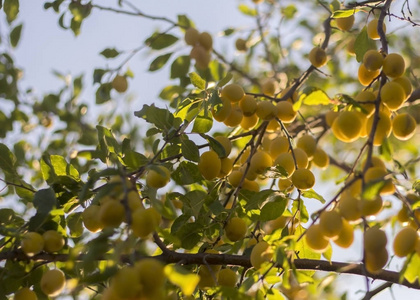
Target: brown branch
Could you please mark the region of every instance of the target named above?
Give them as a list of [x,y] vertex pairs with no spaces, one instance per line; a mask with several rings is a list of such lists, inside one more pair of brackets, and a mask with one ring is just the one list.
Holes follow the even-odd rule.
[[[310,270],[330,272],[367,276],[375,280],[381,280],[415,289],[420,289],[420,285],[417,281],[413,283],[404,280],[400,283],[400,273],[394,271],[382,270],[376,274],[365,272],[364,265],[360,263],[345,263],[341,262],[306,259],[295,259],[293,262],[297,270]],[[194,264],[199,265],[233,265],[248,268],[252,267],[249,257],[239,255],[200,253],[195,254],[185,253],[180,253],[172,251],[168,251],[160,255],[152,257],[166,263],[182,263],[188,265]],[[73,259],[82,261],[85,255],[80,255],[74,258],[67,254],[57,254],[41,253],[29,258],[20,250],[16,250],[0,253],[0,261],[6,260],[19,261],[58,262],[65,262]],[[133,256],[131,254],[121,256],[121,261],[125,263],[131,263]],[[151,257],[135,253],[134,256],[136,260],[139,260]],[[106,260],[106,257],[99,257],[98,260]]]

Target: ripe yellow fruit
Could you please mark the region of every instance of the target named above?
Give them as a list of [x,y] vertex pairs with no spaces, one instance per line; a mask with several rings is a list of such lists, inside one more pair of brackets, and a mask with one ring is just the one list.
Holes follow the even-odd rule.
[[261,89],[263,94],[273,97],[276,93],[278,89],[278,82],[273,78],[268,78],[264,80],[261,85]]
[[219,122],[223,122],[229,115],[231,111],[232,108],[230,100],[224,97],[222,97],[221,100],[222,103],[212,107],[212,114],[214,119]]
[[380,72],[380,70],[371,71],[367,70],[364,64],[360,64],[358,71],[358,79],[361,84],[365,86],[366,86],[370,85],[375,78],[379,76]]
[[[131,212],[133,212],[139,208],[145,209],[144,208],[143,203],[137,190],[132,190],[128,192],[127,197],[128,206]],[[124,201],[123,199],[122,201]]]
[[225,229],[225,234],[227,238],[231,241],[235,242],[245,237],[247,230],[247,226],[244,220],[238,217],[234,217],[230,219],[226,225]]
[[53,297],[59,295],[64,288],[66,283],[65,275],[64,274],[61,270],[57,269],[52,269],[43,273],[40,283],[40,287],[42,291],[42,292],[51,297]]
[[302,148],[300,149],[304,150],[310,160],[312,158],[315,152],[317,146],[317,142],[315,138],[311,135],[309,134],[305,134],[298,139],[297,144],[297,148]]
[[199,36],[200,34],[198,30],[192,27],[189,27],[185,32],[185,34],[184,38],[187,45],[189,45],[193,46],[197,44],[199,40]]
[[309,164],[309,159],[305,151],[300,148],[294,148],[292,152],[292,154],[296,162],[298,168],[307,168]]
[[397,215],[397,220],[401,223],[405,223],[410,221],[410,213],[408,209],[404,204],[399,211]]
[[126,266],[119,270],[116,274],[112,279],[111,284],[111,288],[119,298],[134,298],[139,295],[142,289],[140,282],[140,277],[137,270],[133,267]]
[[310,170],[302,168],[298,168],[300,169],[295,170],[291,178],[292,181],[294,186],[298,189],[302,190],[306,190],[310,189],[314,186],[315,182],[315,178],[313,174]]
[[[291,96],[292,97],[290,97],[286,99],[282,99],[289,102],[294,103],[298,100],[298,92],[295,90]],[[292,87],[293,86],[290,86],[281,91],[280,96],[280,98],[282,98],[286,96],[289,92]]]
[[150,234],[156,230],[159,225],[160,221],[160,216],[154,208],[143,209],[139,208],[132,215],[132,219],[131,228],[135,236],[142,238],[146,238]]
[[244,130],[249,130],[255,127],[257,124],[259,120],[258,116],[255,114],[252,115],[248,117],[246,116],[245,115],[242,119],[240,125]]
[[327,60],[327,56],[325,50],[320,47],[315,47],[310,51],[309,56],[309,60],[314,67],[319,68],[326,64]]
[[142,294],[146,296],[153,295],[158,291],[163,288],[165,281],[164,267],[162,263],[158,260],[153,258],[145,258],[136,263],[134,267],[138,273],[139,277],[139,282],[142,288]]
[[235,287],[237,280],[237,276],[236,272],[229,268],[227,268],[219,271],[218,276],[218,284],[221,286]]
[[395,255],[399,256],[400,257],[404,257],[414,251],[419,238],[416,230],[411,227],[405,227],[395,236],[393,244],[393,248]]
[[104,228],[104,224],[100,221],[99,216],[99,214],[100,206],[96,205],[91,205],[85,209],[82,213],[81,217],[84,225],[88,230],[95,233],[100,231]]
[[[369,168],[370,167],[379,167],[385,170],[386,170],[386,166],[382,159],[380,157],[376,156],[372,156],[371,159]],[[363,163],[362,168],[365,168],[366,163],[366,159]]]
[[112,84],[113,89],[120,93],[124,93],[128,88],[128,82],[125,76],[120,75],[116,75],[118,76],[115,76],[111,84]]
[[211,53],[207,50],[200,44],[197,44],[192,47],[190,54],[190,57],[196,61],[196,67],[199,69],[207,69],[211,59]]
[[375,71],[381,68],[384,60],[382,54],[377,51],[378,50],[369,50],[364,54],[363,59],[363,63],[367,70],[370,71]]
[[262,174],[266,169],[272,166],[273,162],[271,156],[265,151],[258,151],[251,157],[250,167],[249,172],[254,172],[258,174]]
[[333,121],[332,131],[335,137],[340,140],[344,142],[352,142],[356,140],[360,135],[363,124],[357,112],[353,111],[342,111],[337,118]]
[[385,58],[383,62],[383,64],[382,71],[388,76],[394,78],[402,76],[405,70],[405,62],[403,58],[400,54],[394,53],[389,53]]
[[353,56],[357,55],[355,53],[355,44],[356,38],[352,37],[347,43],[346,48],[346,50],[348,54]]
[[123,191],[134,189],[134,186],[130,179],[126,177],[121,177],[120,175],[116,175],[111,177],[108,183],[108,184],[112,186],[113,188],[112,192],[108,195],[104,196],[103,198],[99,200],[100,204],[102,204],[103,203],[105,199],[112,199],[112,197],[118,198],[125,192]]
[[378,195],[375,199],[369,200],[367,200],[363,198],[359,201],[360,209],[362,216],[370,216],[377,215],[381,210],[383,206],[383,204],[382,197]]
[[255,97],[251,95],[245,95],[239,102],[239,106],[242,111],[244,116],[249,116],[253,115],[256,111],[257,107],[257,103]]
[[377,251],[373,252],[366,252],[365,255],[365,262],[366,270],[371,273],[375,274],[382,270],[382,268],[386,265],[389,256],[386,248],[382,248]]
[[266,241],[259,241],[253,248],[251,252],[250,260],[252,265],[255,269],[259,269],[264,262],[267,262],[271,260],[273,256],[273,252],[269,245]]
[[65,240],[61,234],[54,230],[49,230],[45,232],[42,236],[44,240],[44,249],[45,251],[50,253],[59,251],[63,248],[65,244]]
[[296,168],[295,163],[293,156],[290,152],[285,152],[278,155],[274,162],[274,165],[277,165],[281,167],[286,171],[288,176],[286,177],[291,177],[293,174]]
[[271,120],[276,117],[278,113],[278,109],[276,105],[274,105],[271,101],[265,100],[257,103],[256,115],[261,119],[264,120]]
[[99,220],[101,224],[105,227],[117,227],[123,222],[125,215],[125,208],[119,201],[113,200],[101,204],[98,214]]
[[339,116],[339,112],[331,110],[329,110],[325,115],[325,120],[328,126],[331,128],[335,119]]
[[218,155],[215,151],[211,150],[210,150],[203,153],[202,154],[199,161],[198,166],[200,172],[203,176],[204,178],[208,180],[212,180],[218,176],[221,170],[221,161]]
[[405,94],[407,98],[411,95],[412,91],[412,85],[409,79],[405,76],[400,76],[402,77],[395,78],[391,81],[394,82],[395,82],[399,84],[403,87]]
[[233,166],[234,160],[230,158],[226,157],[221,159],[221,170],[218,176],[220,178],[222,178],[230,174],[233,168]]
[[[379,121],[378,121],[374,137],[373,145],[378,146],[382,145],[383,140],[388,137],[391,133],[392,125],[391,120],[389,116],[386,112],[381,111],[380,113],[379,111]],[[370,131],[371,133],[374,118],[374,114],[368,118],[366,125],[366,129],[369,135]]]
[[417,124],[416,125],[416,120],[410,115],[406,113],[402,113],[394,117],[394,118],[392,122],[392,132],[395,137],[400,140],[407,140],[411,138],[415,133]]
[[364,248],[366,252],[374,253],[381,250],[382,249],[384,249],[387,243],[387,238],[385,232],[377,227],[373,227],[366,230],[364,236]]
[[232,127],[236,127],[237,126],[242,122],[243,116],[242,110],[241,110],[239,106],[235,104],[236,105],[232,105],[232,108],[230,113],[227,117],[223,122],[226,126]]
[[323,232],[319,224],[314,224],[308,228],[306,232],[305,237],[306,242],[311,249],[318,252],[322,252],[326,250],[329,245],[329,241],[324,237]]
[[[376,95],[372,92],[367,90],[363,90],[365,91],[361,91],[357,96],[356,94],[355,100],[359,102],[364,102],[359,105],[366,110],[366,116],[371,116],[374,112],[375,108],[375,104],[374,102],[376,99]],[[367,102],[372,102],[370,103],[365,103]]]
[[279,178],[278,180],[278,184],[277,184],[280,191],[286,192],[288,193],[292,191],[293,191],[294,187],[292,182],[290,178],[282,179],[284,178]]
[[36,300],[38,299],[36,293],[28,288],[29,287],[24,287],[20,289],[14,294],[14,300]]
[[221,96],[227,98],[229,101],[234,102],[239,102],[245,95],[245,93],[242,87],[238,84],[233,83],[225,86],[223,88],[221,92]]
[[343,221],[341,216],[338,211],[334,210],[330,210],[332,211],[325,211],[321,213],[320,218],[320,229],[323,235],[328,238],[336,238],[340,233],[343,227]]
[[248,50],[247,41],[241,38],[237,38],[235,42],[235,46],[238,51],[240,51],[244,52]]
[[245,179],[245,180],[242,186],[243,189],[251,191],[258,192],[260,191],[260,187],[258,183],[256,181]]
[[225,151],[225,156],[223,157],[228,157],[231,152],[232,147],[232,143],[230,139],[224,136],[216,136],[215,139],[216,140],[222,145]]
[[406,98],[406,96],[403,87],[399,84],[393,81],[391,81],[384,84],[380,92],[381,97],[381,101],[392,111],[394,111],[401,107]]
[[354,240],[354,231],[353,226],[351,226],[347,220],[343,219],[343,224],[342,229],[337,237],[334,241],[335,244],[343,248],[347,248],[351,246]]
[[[378,19],[374,19],[370,21],[367,26],[367,31],[368,37],[374,40],[376,40],[380,38],[378,31]],[[386,33],[386,26],[384,22],[382,25],[383,32]]]
[[339,211],[342,217],[347,220],[350,221],[355,221],[361,218],[361,208],[359,203],[360,201],[359,199],[352,195],[348,192],[344,192],[341,196],[339,200]]
[[44,246],[44,241],[43,236],[36,232],[28,232],[23,235],[21,242],[21,246],[22,250],[26,255],[30,257],[35,255],[39,253],[43,250]]
[[204,289],[216,286],[217,282],[216,281],[218,277],[219,270],[212,270],[206,265],[202,265],[199,270],[198,275],[200,276],[200,280],[198,284],[198,288]]
[[271,220],[265,223],[263,228],[265,233],[270,234],[275,231],[275,230],[284,228],[290,219],[289,217],[281,216],[273,220]]
[[270,154],[273,159],[277,158],[278,155],[282,153],[288,152],[290,146],[288,138],[284,136],[278,136],[272,140],[268,148]]
[[283,123],[287,124],[292,122],[296,119],[297,113],[293,108],[293,104],[291,102],[287,101],[281,101],[276,104],[278,112],[277,116]]
[[268,123],[267,128],[266,126],[266,131],[267,133],[278,132],[280,128],[280,123],[275,119],[271,119]]
[[368,168],[364,176],[365,183],[367,184],[380,181],[380,182],[385,181],[385,184],[381,190],[380,191],[380,195],[390,195],[394,193],[395,191],[395,187],[393,183],[392,184],[392,179],[387,179],[385,180],[384,177],[388,175],[388,171],[387,170],[380,167],[370,167],[372,168]]
[[344,31],[349,31],[352,27],[354,23],[355,19],[354,15],[350,15],[350,16],[342,18],[339,18],[335,19],[337,27],[341,30]]
[[198,39],[199,44],[202,46],[208,51],[212,49],[213,41],[211,35],[207,32],[201,32]]
[[150,187],[158,189],[163,187],[167,185],[169,183],[170,179],[170,172],[166,167],[162,165],[157,165],[159,166],[155,166],[155,168],[149,170],[146,176],[146,185]]
[[312,163],[316,166],[322,169],[326,169],[329,165],[330,160],[328,155],[322,148],[318,147],[317,147],[315,151],[313,156]]

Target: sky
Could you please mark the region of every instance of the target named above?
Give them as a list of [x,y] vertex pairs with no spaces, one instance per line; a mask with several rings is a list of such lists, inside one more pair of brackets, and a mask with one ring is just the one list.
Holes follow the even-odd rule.
[[[94,68],[115,67],[120,63],[116,60],[106,60],[98,54],[104,49],[115,47],[120,50],[129,50],[138,47],[154,30],[167,28],[166,24],[159,22],[102,11],[93,10],[90,17],[83,23],[80,36],[75,37],[71,31],[61,29],[58,25],[59,15],[50,10],[43,10],[43,1],[24,1],[20,0],[20,19],[25,22],[20,44],[13,54],[16,62],[24,71],[24,76],[22,82],[23,87],[27,88],[31,87],[37,95],[41,96],[46,93],[55,92],[62,87],[62,82],[51,72],[55,70],[65,74],[70,74],[75,77],[83,73],[86,89],[82,95],[82,100],[93,104],[95,88],[92,88],[92,74]],[[210,1],[198,0],[164,0],[152,1],[139,1],[138,8],[149,15],[165,16],[175,21],[177,14],[185,14],[193,19],[199,31],[207,31],[214,35],[230,26],[247,26],[254,25],[253,20],[240,14],[237,9],[240,1],[228,0],[214,0]],[[167,104],[159,101],[157,96],[162,88],[169,83],[168,68],[152,73],[147,72],[152,57],[147,55],[147,51],[143,51],[132,58],[126,66],[134,71],[135,78],[129,81],[130,94],[134,95],[135,99],[130,109],[138,111],[144,103],[158,102],[163,106]],[[354,293],[359,289],[365,289],[365,278],[356,276],[342,276],[338,286],[339,290],[349,290],[352,296],[347,299],[360,299],[364,294]],[[334,260],[359,260],[361,247],[359,234],[359,241],[349,250],[334,249]],[[396,299],[419,296],[417,291],[396,286],[392,288]],[[374,299],[392,299],[389,290],[379,295]],[[112,6],[116,0],[94,1],[104,6]],[[180,30],[174,30],[175,35],[182,37]],[[118,101],[123,101],[123,96],[116,95]],[[252,1],[243,1],[249,4]],[[187,55],[189,50],[184,50]],[[216,47],[220,45],[216,41]]]

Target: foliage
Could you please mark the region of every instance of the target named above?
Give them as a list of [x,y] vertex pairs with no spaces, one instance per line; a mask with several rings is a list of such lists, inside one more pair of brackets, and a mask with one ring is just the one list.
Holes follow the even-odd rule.
[[[394,2],[390,0],[343,3],[336,1],[243,1],[237,8],[254,24],[245,30],[229,27],[222,34],[202,32],[187,15],[179,15],[177,19],[148,15],[125,0],[116,1],[114,8],[102,6],[99,1],[53,1],[44,3],[44,9],[58,13],[58,25],[76,36],[83,34],[86,18],[108,11],[158,22],[163,26],[132,51],[122,51],[117,44],[97,52],[114,67],[101,67],[92,71],[95,93],[87,103],[80,100],[85,74],[70,79],[57,71],[55,75],[63,80],[63,88],[40,97],[20,87],[21,70],[15,64],[13,53],[25,29],[24,20],[19,20],[19,0],[3,0],[2,5],[10,43],[2,39],[0,46],[0,100],[3,104],[0,113],[0,168],[3,204],[0,210],[0,299],[34,291],[38,299],[66,295],[99,299],[332,299],[346,296],[334,286],[335,273],[348,273],[367,277],[366,300],[396,283],[420,290],[420,240],[416,232],[420,226],[417,124],[420,120],[419,57],[414,46],[419,44],[416,19],[420,6],[414,1]],[[136,76],[126,65],[136,54],[147,50],[152,59],[148,72],[158,72],[168,65],[168,83],[159,94],[161,100],[144,105],[136,111],[99,113],[95,122],[87,113],[89,107],[102,108],[117,93],[129,93],[131,78]],[[363,256],[359,262],[332,262],[333,247],[349,248],[357,231],[363,232]],[[404,259],[403,268],[396,271],[389,268],[390,256],[395,253]],[[398,236],[411,236],[405,244],[394,242],[393,233],[411,227]],[[371,279],[385,280],[385,285],[370,291]],[[322,187],[332,184],[334,188],[327,191]],[[320,209],[312,209],[314,201]]]

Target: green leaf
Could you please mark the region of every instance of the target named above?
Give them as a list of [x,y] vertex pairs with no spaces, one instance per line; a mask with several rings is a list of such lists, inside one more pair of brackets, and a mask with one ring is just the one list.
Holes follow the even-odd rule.
[[[303,238],[298,242],[296,242],[294,251],[299,253],[298,254],[299,258],[316,259],[320,259],[321,255],[321,254],[314,251],[307,245],[306,240],[307,239]],[[300,225],[298,225],[295,232],[295,236],[299,237],[303,234],[306,229]]]
[[330,99],[326,93],[322,90],[319,89],[315,87],[306,87],[300,97],[299,101],[307,105],[328,105],[331,103]]
[[134,115],[145,120],[149,123],[154,124],[158,128],[162,130],[168,131],[172,128],[178,127],[183,121],[179,118],[174,118],[173,114],[167,109],[163,109],[155,107],[153,103],[152,105],[144,105],[141,110],[134,112]]
[[18,44],[20,40],[23,24],[20,24],[13,28],[13,29],[10,34],[10,42],[12,47],[16,47]]
[[58,177],[68,177],[76,181],[80,181],[80,177],[78,172],[73,165],[67,163],[63,157],[58,155],[54,155],[44,154],[41,161],[41,169],[44,180],[46,180],[49,185],[53,184],[58,182],[60,178]]
[[19,12],[19,0],[4,0],[4,2],[3,9],[6,15],[7,19],[8,22],[10,23],[15,20]]
[[149,67],[149,71],[153,72],[154,71],[161,69],[167,62],[171,56],[172,54],[173,53],[169,53],[167,54],[166,54],[159,56],[153,60]]
[[182,226],[177,232],[173,233],[177,236],[180,241],[180,246],[185,249],[188,250],[192,249],[201,240],[201,234],[199,234],[203,231],[203,227],[201,224],[194,222],[196,223],[187,223]]
[[6,145],[0,143],[0,167],[3,171],[5,173],[13,178],[15,178],[19,177],[16,170],[16,158]]
[[281,216],[284,212],[286,207],[287,201],[283,197],[279,196],[277,196],[273,202],[268,202],[262,207],[260,215],[260,220],[262,221],[266,221],[273,220]]
[[33,203],[38,213],[48,215],[53,209],[57,208],[58,204],[54,191],[50,188],[46,189],[42,189],[36,192],[34,196]]
[[179,57],[175,59],[171,66],[171,73],[170,78],[173,79],[183,77],[187,75],[190,67],[190,57],[188,56],[179,56]]
[[228,72],[225,76],[226,77],[224,77],[218,82],[217,87],[222,87],[228,83],[233,77],[232,73]]
[[413,283],[417,280],[416,279],[420,278],[420,257],[417,253],[413,253],[415,254],[409,256],[406,260],[404,264],[404,268],[401,271],[401,277],[405,278],[408,282]]
[[181,196],[181,200],[184,204],[184,213],[190,214],[196,217],[197,218],[204,203],[204,201],[207,195],[205,192],[199,190],[195,190],[193,191],[188,192],[183,196]]
[[99,53],[106,58],[113,58],[117,57],[120,53],[119,51],[114,48],[107,48],[105,49],[101,52]]
[[193,27],[194,25],[194,23],[185,15],[178,15],[178,25],[180,26],[181,30],[185,30],[185,28]]
[[198,169],[197,165],[193,163],[185,161],[184,161],[179,164],[179,166],[172,172],[172,177],[178,185],[187,185],[192,184],[201,180],[202,180],[202,176]]
[[192,132],[201,133],[205,133],[211,130],[211,129],[213,125],[213,119],[207,108],[207,106],[204,106],[204,110],[200,111],[195,120],[194,123],[193,127]]
[[71,214],[66,218],[68,228],[70,229],[70,237],[75,238],[76,238],[80,237],[83,233],[83,227],[82,216],[81,218],[82,213],[80,212],[76,212]]
[[364,27],[357,37],[355,41],[355,47],[356,59],[359,63],[362,62],[364,54],[369,50],[372,49],[376,49],[376,45],[375,41],[374,41],[368,37],[366,27]]
[[197,146],[193,141],[186,139],[182,139],[181,144],[181,151],[185,159],[197,162],[199,161],[199,150]]
[[370,201],[370,200],[374,200],[379,194],[381,189],[387,184],[387,181],[383,179],[381,179],[377,181],[376,180],[368,183],[365,185],[361,196],[362,199]]
[[417,194],[420,194],[420,179],[417,179],[413,184],[412,189],[416,191]]
[[222,144],[216,140],[216,139],[209,135],[201,134],[200,135],[201,137],[206,139],[209,143],[210,147],[213,150],[217,153],[219,157],[226,157],[226,151]]
[[144,42],[149,46],[149,47],[155,50],[160,50],[168,47],[178,41],[178,38],[170,34],[160,33],[155,33]]
[[282,14],[284,15],[285,19],[289,19],[287,20],[293,19],[297,11],[296,6],[292,4],[289,5],[281,9]]
[[201,90],[205,90],[206,88],[206,81],[200,77],[201,76],[194,72],[190,72],[189,75],[191,82],[195,87]]
[[302,197],[304,197],[310,199],[315,199],[319,201],[323,204],[327,201],[322,197],[322,196],[317,193],[312,189],[305,191],[302,193]]
[[200,276],[198,274],[192,273],[181,266],[176,264],[169,264],[165,266],[164,271],[166,278],[173,284],[179,287],[185,296],[191,296],[194,291],[200,280]]
[[103,153],[109,153],[107,152],[118,154],[122,153],[121,152],[121,147],[117,140],[115,138],[110,129],[104,127],[97,124],[96,128],[98,132],[99,150],[104,151],[106,151]]
[[159,95],[159,97],[165,100],[171,100],[176,97],[177,97],[185,91],[185,88],[181,86],[175,85],[170,85],[172,86],[167,86],[163,89]]
[[244,4],[240,4],[238,8],[240,12],[241,12],[245,15],[251,16],[253,17],[257,15],[257,13],[256,9],[251,8],[248,6]]
[[100,69],[95,69],[93,75],[93,83],[100,83],[104,74],[106,73],[106,70]]
[[306,223],[309,219],[309,215],[306,207],[303,200],[301,199],[297,201],[293,201],[292,208],[292,212],[293,216],[298,210],[300,214],[300,220],[302,223]]
[[108,102],[111,98],[110,91],[111,93],[112,88],[112,84],[110,83],[105,83],[100,85],[96,92],[96,104],[102,104]]
[[333,12],[332,18],[345,18],[355,14],[358,10],[351,9],[349,10],[337,10]]

